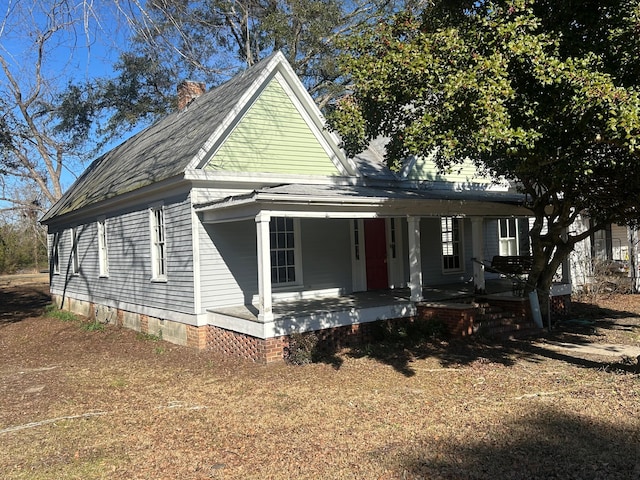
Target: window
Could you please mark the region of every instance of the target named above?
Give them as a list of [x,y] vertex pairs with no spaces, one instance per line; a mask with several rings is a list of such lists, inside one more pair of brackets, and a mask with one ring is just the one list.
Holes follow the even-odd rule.
[[108,258],[107,239],[107,229],[106,220],[103,218],[98,220],[97,225],[98,234],[99,264],[99,275],[102,277],[107,277],[109,274]]
[[78,245],[78,231],[77,227],[73,227],[71,231],[71,246],[72,244],[71,252],[71,256],[72,274],[76,275],[79,274],[79,268]]
[[298,257],[296,247],[297,241],[296,228],[297,222],[290,218],[279,217],[275,217],[270,220],[271,268],[271,278],[272,284],[287,284],[298,283],[301,281],[299,269],[300,264],[296,257]]
[[499,254],[502,256],[514,256],[519,254],[518,249],[518,236],[517,223],[515,218],[504,218],[498,220],[499,232]]
[[164,208],[161,206],[150,208],[151,234],[151,248],[152,276],[153,280],[166,280],[166,250],[165,227]]
[[53,274],[59,274],[60,272],[59,249],[60,235],[59,231],[53,234],[51,259]]
[[453,217],[441,217],[441,235],[443,268],[444,272],[453,272],[462,270],[461,226],[461,220]]
[[390,241],[391,259],[395,259],[397,255],[396,240],[397,233],[396,232],[396,228],[395,219],[391,217],[389,227],[390,237]]

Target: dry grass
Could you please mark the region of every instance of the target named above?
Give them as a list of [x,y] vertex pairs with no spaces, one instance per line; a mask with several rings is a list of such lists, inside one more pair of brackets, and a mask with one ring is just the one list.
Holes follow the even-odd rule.
[[[92,332],[79,329],[77,323],[42,316],[41,285],[2,286],[0,306],[0,471],[4,479],[177,479],[289,479],[294,478],[351,479],[407,479],[580,478],[627,479],[640,477],[640,380],[634,365],[622,359],[578,358],[533,347],[526,341],[498,344],[429,342],[417,344],[384,344],[338,354],[326,362],[300,367],[283,365],[258,366],[199,353],[114,327]],[[632,296],[607,299],[600,310],[582,308],[581,314],[595,315],[597,323],[558,333],[558,337],[637,343],[640,332],[640,300]]]

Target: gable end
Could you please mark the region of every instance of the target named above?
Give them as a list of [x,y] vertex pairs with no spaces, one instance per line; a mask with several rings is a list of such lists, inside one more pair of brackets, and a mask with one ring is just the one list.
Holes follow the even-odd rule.
[[331,149],[323,140],[321,133],[306,120],[276,75],[269,82],[224,140],[205,166],[206,170],[248,173],[263,173],[338,176],[346,173],[337,159],[332,158]]

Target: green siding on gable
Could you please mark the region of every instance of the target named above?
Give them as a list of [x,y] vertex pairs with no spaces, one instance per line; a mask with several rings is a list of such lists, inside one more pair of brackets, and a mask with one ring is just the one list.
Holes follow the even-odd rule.
[[254,172],[336,176],[340,173],[281,85],[274,78],[265,89],[211,159],[205,168],[212,170],[220,170],[236,172]]
[[493,182],[489,176],[479,175],[475,167],[471,161],[466,160],[461,164],[452,166],[451,171],[445,173],[439,172],[437,167],[431,156],[416,159],[414,166],[406,177],[411,180],[419,180],[442,181],[453,182],[467,184],[485,184]]

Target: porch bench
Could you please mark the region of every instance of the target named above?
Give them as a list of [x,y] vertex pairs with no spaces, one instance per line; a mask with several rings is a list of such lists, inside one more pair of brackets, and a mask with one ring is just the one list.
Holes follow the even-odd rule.
[[531,271],[533,260],[531,256],[501,256],[497,255],[492,258],[491,265],[487,270],[491,272],[502,274],[512,278],[512,292],[514,296],[522,297],[524,290],[524,281],[522,276],[529,273]]
[[509,275],[521,275],[529,273],[531,271],[533,260],[531,256],[501,256],[497,255],[492,258],[491,265],[487,270],[495,273],[499,273]]

